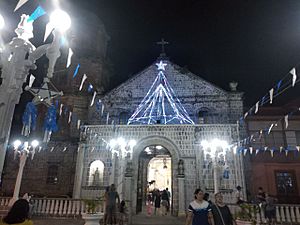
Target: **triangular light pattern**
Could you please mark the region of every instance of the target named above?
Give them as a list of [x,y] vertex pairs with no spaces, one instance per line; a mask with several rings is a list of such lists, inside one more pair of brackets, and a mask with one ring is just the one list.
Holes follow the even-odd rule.
[[176,96],[173,90],[169,84],[164,74],[165,68],[168,65],[162,61],[156,64],[158,70],[158,74],[155,79],[151,87],[146,95],[131,117],[129,119],[127,124],[194,124],[184,107],[182,105],[180,101]]

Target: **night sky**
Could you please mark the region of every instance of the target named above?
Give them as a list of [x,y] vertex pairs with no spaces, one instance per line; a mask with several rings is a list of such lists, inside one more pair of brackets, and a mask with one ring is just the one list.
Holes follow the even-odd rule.
[[[67,12],[70,4],[85,8],[96,14],[103,22],[108,33],[111,38],[108,48],[108,56],[112,61],[115,73],[113,87],[123,82],[131,76],[153,63],[160,53],[160,47],[155,44],[163,37],[170,43],[166,48],[167,55],[172,62],[188,69],[197,75],[227,90],[229,82],[234,80],[239,83],[238,90],[245,92],[246,105],[251,106],[263,96],[272,87],[294,67],[300,62],[300,1],[296,0],[275,1],[253,0],[207,1],[185,0],[180,1],[172,0],[94,0],[61,0]],[[18,1],[14,0],[0,0],[0,12],[6,16],[13,16],[13,9]],[[34,10],[34,5],[41,4],[47,9],[51,7],[49,1],[37,1],[30,0],[19,12],[30,9]],[[291,93],[296,97],[299,92],[299,84]]]

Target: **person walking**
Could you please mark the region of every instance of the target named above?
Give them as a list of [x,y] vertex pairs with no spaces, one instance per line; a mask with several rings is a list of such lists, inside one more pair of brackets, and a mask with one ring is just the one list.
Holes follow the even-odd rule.
[[277,199],[271,196],[267,193],[266,194],[266,198],[265,215],[267,219],[268,223],[269,224],[274,225],[276,221],[276,210],[275,203],[277,200]]
[[[111,224],[116,224],[117,221],[116,216],[116,209],[118,205],[118,208],[120,204],[120,200],[118,192],[117,192],[114,184],[111,184],[110,188],[106,195],[107,195],[106,198],[107,202],[106,205],[107,221],[105,222],[109,222]],[[116,203],[117,200],[117,205]]]
[[168,196],[168,205],[167,212],[171,211],[170,210],[170,209],[171,203],[170,205],[171,199],[171,194],[169,190],[168,189],[167,187],[166,189]]
[[185,224],[186,225],[215,225],[213,217],[209,203],[203,199],[204,195],[203,191],[199,188],[195,190],[194,195],[195,200],[190,203],[188,209],[187,218]]
[[168,190],[163,190],[161,197],[162,201],[163,210],[162,215],[167,215],[168,210],[169,198],[167,191]]
[[219,192],[215,194],[215,204],[212,204],[212,212],[214,220],[215,225],[235,225],[235,222],[233,218],[229,208],[223,201],[223,197],[222,193]]
[[0,225],[9,225],[13,224],[20,225],[33,225],[32,219],[31,221],[29,218],[29,202],[25,199],[18,199],[13,205],[6,216],[0,221]]
[[160,191],[157,189],[154,191],[154,206],[155,208],[154,210],[154,214],[155,216],[160,207],[161,199]]

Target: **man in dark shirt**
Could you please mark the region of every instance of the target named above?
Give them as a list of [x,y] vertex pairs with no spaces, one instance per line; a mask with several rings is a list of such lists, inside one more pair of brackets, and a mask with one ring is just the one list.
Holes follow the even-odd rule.
[[[106,205],[107,219],[110,224],[116,224],[116,208],[119,207],[120,203],[120,199],[117,191],[114,184],[111,184],[110,188],[108,192],[106,192],[106,194],[105,198],[107,202]],[[116,206],[116,199],[118,203],[117,202],[118,206],[117,204]]]

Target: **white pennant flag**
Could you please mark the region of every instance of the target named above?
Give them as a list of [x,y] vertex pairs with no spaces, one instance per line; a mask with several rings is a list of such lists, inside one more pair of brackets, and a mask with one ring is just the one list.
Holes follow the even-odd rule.
[[95,98],[97,94],[97,93],[98,92],[94,91],[93,97],[91,101],[90,106],[93,106],[95,99]]
[[101,113],[101,117],[103,115],[104,111],[104,104],[102,104]]
[[273,122],[269,128],[268,133],[269,135],[274,125]]
[[270,104],[272,104],[273,100],[274,88],[270,89],[269,93],[270,95]]
[[67,147],[64,147],[62,151],[65,152],[67,149]]
[[77,129],[80,129],[81,121],[82,120],[78,120],[77,123]]
[[63,109],[63,104],[62,105],[61,103],[60,108],[59,114],[61,117]]
[[14,10],[15,12],[17,10],[27,2],[29,1],[27,0],[19,0],[18,4],[17,5]]
[[288,126],[288,115],[285,115],[284,120],[285,118],[285,127],[287,130]]
[[53,24],[49,22],[50,23],[47,23],[44,36],[44,43],[48,37],[51,33],[54,28],[54,25]]
[[248,112],[247,111],[244,115],[244,119],[248,116]]
[[290,72],[292,75],[292,85],[294,88],[297,79],[296,70],[294,67]]
[[69,50],[68,55],[66,69],[67,67],[68,69],[71,64],[71,59],[73,55],[73,52],[71,48],[69,48]]
[[259,100],[256,104],[255,109],[255,115],[258,111],[259,105]]
[[106,123],[108,126],[109,116],[109,112],[107,114]]
[[70,111],[69,114],[68,123],[70,123],[72,118],[72,111]]
[[35,79],[35,78],[31,73],[29,81],[29,85],[27,86],[32,87],[33,83]]
[[253,151],[253,147],[249,147],[250,154],[252,155]]
[[83,87],[84,83],[87,78],[87,76],[85,73],[82,78],[81,84],[79,88],[79,91],[81,91]]

